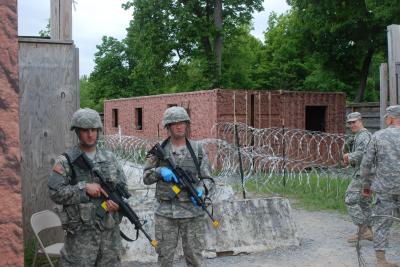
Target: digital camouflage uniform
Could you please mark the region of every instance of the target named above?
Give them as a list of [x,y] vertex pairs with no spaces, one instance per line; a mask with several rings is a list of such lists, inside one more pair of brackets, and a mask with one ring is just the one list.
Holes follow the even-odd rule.
[[345,196],[345,202],[347,207],[348,213],[352,220],[354,224],[359,225],[363,225],[370,226],[371,206],[370,208],[371,198],[362,196],[362,180],[360,174],[360,166],[362,158],[369,143],[371,138],[370,132],[367,129],[363,128],[355,134],[352,144],[350,153],[348,153],[349,163],[355,170],[353,178],[348,187]]
[[[394,208],[399,205],[400,185],[400,127],[390,126],[387,128],[376,132],[373,136],[361,164],[360,171],[361,177],[368,177],[371,173],[372,168],[375,167],[376,175],[372,182],[372,189],[376,194],[376,204],[374,212],[377,215],[393,215]],[[374,237],[373,241],[375,250],[384,251],[388,245],[388,240],[390,228],[393,222],[390,218],[382,218],[376,217],[374,220]],[[369,182],[367,179],[364,187],[368,187]]]
[[[158,261],[162,267],[169,267],[173,266],[174,253],[178,243],[179,235],[182,239],[182,245],[186,262],[188,266],[202,266],[202,252],[204,248],[204,211],[192,203],[187,192],[183,191],[179,194],[179,198],[171,198],[171,183],[164,182],[159,172],[160,168],[167,165],[154,157],[149,157],[145,166],[143,179],[145,184],[149,185],[156,182],[156,191],[155,196],[158,202],[155,213],[155,236],[158,243],[157,251],[158,255]],[[197,169],[189,151],[186,146],[175,148],[169,140],[164,147],[165,155],[173,160],[177,167],[180,167],[196,179],[195,188],[202,188],[203,181],[208,186],[207,180],[200,180],[199,177],[206,178],[211,178],[211,170],[209,160],[200,143],[189,139],[189,141],[198,161],[200,168],[200,175],[198,174]],[[173,110],[181,107],[173,107],[166,110],[166,114],[169,110]],[[174,121],[183,121],[178,118]],[[167,124],[164,120],[164,127]]]
[[[67,159],[64,155],[60,155],[56,160],[52,171],[48,178],[48,185],[50,198],[57,204],[62,205],[62,209],[58,211],[63,227],[67,232],[63,248],[61,251],[61,266],[80,266],[120,266],[121,238],[119,232],[119,226],[122,216],[118,213],[107,213],[102,219],[96,215],[96,210],[100,204],[105,199],[99,198],[93,198],[86,194],[85,183],[99,183],[98,178],[91,172],[74,161],[83,153],[77,145],[66,151],[72,165],[72,170]],[[92,162],[102,173],[105,179],[112,184],[119,183],[125,187],[126,178],[121,168],[112,152],[97,148]],[[85,112],[76,113],[85,115],[86,109]],[[75,173],[75,180],[73,176],[73,169]]]

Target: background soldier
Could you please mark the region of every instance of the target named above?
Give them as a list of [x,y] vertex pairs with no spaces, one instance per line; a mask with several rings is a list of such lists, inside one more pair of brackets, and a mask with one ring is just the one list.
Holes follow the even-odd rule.
[[[358,112],[354,112],[347,115],[347,123],[349,127],[354,135],[353,141],[349,153],[344,154],[343,161],[345,165],[350,165],[355,168],[354,176],[346,191],[345,198],[345,202],[347,206],[349,216],[350,216],[354,224],[358,226],[358,230],[360,233],[360,238],[372,241],[373,236],[371,228],[371,219],[370,221],[371,211],[370,205],[371,201],[371,197],[362,195],[362,182],[359,169],[360,167],[361,161],[371,137],[370,132],[363,126],[361,114]],[[358,234],[349,237],[347,242],[356,242],[358,239]]]
[[[178,180],[169,168],[165,167],[165,163],[150,155],[144,169],[144,183],[148,185],[156,183],[156,198],[158,202],[158,206],[155,212],[155,236],[159,244],[157,248],[158,260],[162,267],[168,267],[173,266],[173,260],[179,237],[181,234],[183,250],[186,262],[188,266],[201,266],[202,262],[202,252],[204,248],[204,212],[200,207],[196,206],[194,199],[190,199],[187,192],[184,191],[179,194],[179,199],[170,195],[172,183]],[[208,158],[201,145],[197,142],[186,138],[189,125],[190,119],[185,109],[181,107],[170,107],[163,114],[163,125],[168,131],[170,137],[161,144],[164,149],[166,156],[171,158],[176,164],[192,176],[196,180],[194,184],[197,190],[199,198],[203,195],[202,183],[211,178],[211,170]],[[190,147],[193,149],[191,154]]]
[[97,147],[97,142],[102,126],[99,114],[94,110],[86,108],[75,112],[72,119],[71,130],[75,130],[79,140],[79,144],[73,147],[57,158],[48,180],[50,198],[57,204],[63,205],[63,209],[58,212],[63,225],[67,233],[64,246],[61,252],[61,266],[121,266],[120,259],[121,239],[119,231],[119,224],[122,217],[118,212],[119,206],[111,200],[106,201],[107,213],[101,218],[96,215],[96,210],[104,199],[106,193],[99,184],[98,178],[89,170],[83,167],[76,160],[83,152],[87,155],[103,174],[105,179],[112,184],[119,184],[125,188],[125,176],[114,155],[110,152]]
[[[388,128],[378,131],[373,135],[361,165],[361,177],[366,178],[370,175],[372,169],[375,165],[376,171],[376,177],[372,181],[372,189],[376,194],[376,198],[375,215],[379,216],[374,220],[374,248],[376,252],[377,263],[378,267],[394,267],[399,265],[388,262],[385,257],[385,249],[387,248],[390,229],[393,221],[390,217],[379,217],[380,216],[392,216],[394,209],[400,204],[400,111],[400,105],[391,106],[386,109],[385,122]],[[367,180],[364,186],[363,194],[370,195],[369,184]]]

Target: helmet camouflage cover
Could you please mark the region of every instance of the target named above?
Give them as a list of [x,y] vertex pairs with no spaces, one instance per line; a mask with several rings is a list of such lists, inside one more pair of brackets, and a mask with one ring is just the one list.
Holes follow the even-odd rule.
[[164,128],[169,124],[173,123],[180,122],[184,121],[190,123],[190,118],[187,112],[183,107],[174,106],[165,110],[163,117],[162,123]]
[[100,116],[98,112],[92,109],[88,108],[83,108],[85,109],[80,109],[78,110],[73,114],[71,126],[70,130],[73,130],[77,128],[90,129],[94,129],[94,128],[102,130],[103,127]]

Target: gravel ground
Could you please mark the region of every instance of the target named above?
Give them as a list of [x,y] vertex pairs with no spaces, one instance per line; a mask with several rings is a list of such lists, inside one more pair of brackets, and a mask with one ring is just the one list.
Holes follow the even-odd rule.
[[[292,209],[293,213],[292,215],[296,223],[298,234],[302,244],[298,247],[279,249],[262,253],[233,256],[218,257],[213,259],[206,259],[203,266],[216,267],[232,266],[245,267],[278,266],[295,266],[320,267],[359,266],[355,247],[346,242],[346,238],[355,232],[356,228],[351,222],[347,216],[335,212],[315,211],[308,211],[300,209]],[[399,264],[400,262],[400,228],[398,223],[393,224],[390,242],[390,247],[387,253],[388,259]],[[376,266],[372,242],[366,241],[361,241],[361,248],[362,255],[366,263],[364,266]],[[124,262],[123,267],[149,267],[158,266],[155,263],[149,264],[130,262]],[[186,266],[183,260],[175,262],[174,266],[178,267],[182,267]]]

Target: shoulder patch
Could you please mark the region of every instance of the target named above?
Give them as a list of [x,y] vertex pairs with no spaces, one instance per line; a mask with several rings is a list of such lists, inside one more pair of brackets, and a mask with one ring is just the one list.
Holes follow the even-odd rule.
[[56,163],[53,168],[52,171],[58,174],[63,175],[65,174],[65,169],[63,167],[60,163]]

